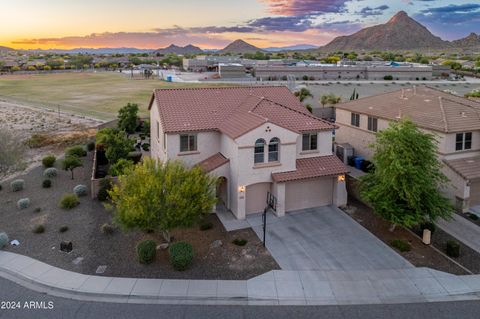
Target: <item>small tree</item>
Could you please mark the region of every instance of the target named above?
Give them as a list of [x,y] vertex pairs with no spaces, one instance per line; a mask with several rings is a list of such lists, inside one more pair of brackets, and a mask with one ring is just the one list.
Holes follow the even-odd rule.
[[121,130],[125,131],[130,134],[135,132],[136,126],[137,128],[138,111],[139,109],[137,104],[128,103],[128,104],[120,109],[118,113],[118,128]]
[[73,181],[74,177],[74,169],[83,166],[81,159],[75,156],[66,156],[62,164],[63,164],[63,169],[66,171],[70,171],[71,173],[71,178]]
[[103,145],[105,149],[105,155],[111,165],[115,164],[118,160],[122,158],[126,158],[130,152],[134,150],[134,141],[128,138],[125,132],[110,128],[109,128],[99,130],[96,137],[97,145]]
[[323,107],[327,104],[333,105],[337,104],[341,101],[341,97],[337,96],[333,94],[328,94],[326,95],[322,95],[320,99],[320,105],[321,103]]
[[306,98],[311,97],[313,98],[313,96],[311,92],[307,89],[305,88],[301,88],[301,90],[294,93],[296,97],[297,96],[299,98],[300,102],[303,102]]
[[158,230],[162,231],[166,240],[170,241],[169,231],[178,227],[190,227],[200,220],[211,211],[216,202],[215,191],[216,179],[206,174],[198,167],[190,169],[186,167],[180,162],[168,162],[160,164],[151,159],[147,159],[132,170],[128,171],[126,175],[119,176],[118,182],[109,193],[116,210],[115,217],[118,223],[127,229]]
[[392,223],[391,231],[398,225],[410,227],[426,221],[433,222],[439,217],[446,218],[450,217],[453,212],[453,208],[448,199],[441,194],[440,190],[449,181],[441,171],[441,165],[437,158],[437,142],[434,135],[421,132],[410,119],[397,122],[391,123],[389,128],[377,133],[376,143],[371,146],[375,152],[373,159],[376,168],[361,179],[361,196],[372,205],[376,213],[386,220]]

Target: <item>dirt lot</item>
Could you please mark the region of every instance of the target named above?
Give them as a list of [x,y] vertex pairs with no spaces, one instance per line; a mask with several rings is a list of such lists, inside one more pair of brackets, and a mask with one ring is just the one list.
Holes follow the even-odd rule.
[[[48,154],[60,155],[65,147],[69,145],[92,137],[95,133],[95,127],[101,123],[100,121],[83,117],[37,109],[16,103],[0,102],[0,127],[9,131],[19,138],[22,143],[27,141],[33,134],[39,134],[45,138],[45,146],[38,148],[30,148],[23,145],[18,146],[26,148],[26,155],[24,156],[25,166],[29,169],[36,165],[42,157]],[[0,180],[9,177],[0,175]]]
[[[167,278],[212,279],[247,279],[279,267],[252,230],[248,229],[234,232],[226,232],[216,216],[211,214],[209,218],[214,228],[201,232],[198,227],[175,230],[172,234],[176,241],[184,240],[192,243],[195,253],[192,267],[184,272],[175,272],[168,262],[168,253],[159,249],[155,263],[148,265],[141,265],[137,260],[135,248],[138,242],[145,239],[154,239],[159,245],[163,240],[162,235],[155,233],[149,234],[138,231],[122,232],[119,228],[111,235],[103,234],[100,229],[101,225],[112,222],[112,213],[107,211],[99,201],[85,197],[81,198],[80,205],[69,211],[57,207],[63,193],[70,192],[76,184],[84,184],[89,187],[92,159],[92,153],[84,161],[84,167],[75,170],[75,180],[71,180],[68,172],[59,170],[59,175],[53,179],[53,186],[49,189],[41,188],[43,167],[37,167],[22,177],[25,181],[25,189],[19,192],[10,192],[9,182],[2,183],[3,189],[0,193],[0,231],[5,231],[11,240],[18,239],[21,246],[7,246],[8,251],[24,254],[61,268],[87,274],[95,274],[99,266],[107,266],[104,276]],[[60,241],[73,241],[73,253],[67,254],[59,251]],[[17,199],[29,197],[32,205],[24,210],[19,210],[16,206]],[[32,227],[38,223],[44,223],[46,230],[44,234],[33,234]],[[249,240],[245,247],[235,246],[232,241],[236,238]],[[70,227],[64,234],[58,231],[63,225]],[[212,243],[221,240],[222,246],[216,247]]]

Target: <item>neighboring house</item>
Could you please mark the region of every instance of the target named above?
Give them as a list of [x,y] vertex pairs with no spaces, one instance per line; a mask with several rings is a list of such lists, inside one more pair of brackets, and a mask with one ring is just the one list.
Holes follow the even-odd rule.
[[348,143],[354,147],[355,154],[370,159],[373,155],[373,150],[368,146],[375,141],[375,133],[388,127],[390,121],[395,121],[404,117],[410,118],[414,122],[424,131],[434,134],[438,141],[438,158],[444,164],[443,171],[450,180],[449,187],[444,191],[454,202],[458,210],[465,211],[470,207],[480,205],[480,103],[425,86],[420,86],[364,98],[336,105],[336,123],[340,128],[336,134],[336,143]]
[[292,93],[285,87],[233,87],[223,88],[162,89],[155,90],[149,106],[151,121],[151,157],[160,161],[180,160],[189,166],[200,165],[206,172],[219,177],[220,182],[217,188],[217,196],[238,219],[244,219],[247,214],[262,212],[266,206],[267,194],[272,194],[277,200],[277,215],[282,216],[287,211],[326,205],[342,206],[346,204],[345,174],[348,169],[332,154],[332,134],[335,126],[310,114]]

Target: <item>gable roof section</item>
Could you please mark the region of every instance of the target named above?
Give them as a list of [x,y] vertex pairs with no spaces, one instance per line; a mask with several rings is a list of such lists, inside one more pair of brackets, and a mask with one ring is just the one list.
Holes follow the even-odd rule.
[[359,99],[337,105],[336,108],[386,119],[389,120],[397,120],[401,117],[408,117],[420,127],[432,130],[446,133],[453,132],[460,132],[480,129],[480,103],[426,86],[419,86]]
[[246,87],[204,88],[172,89],[161,89],[155,90],[149,107],[150,110],[155,100],[159,110],[161,123],[166,133],[176,133],[192,131],[206,131],[217,130],[230,136],[236,138],[265,123],[270,122],[295,132],[329,130],[336,127],[332,124],[310,114],[303,105],[286,87],[274,86]]
[[206,173],[208,173],[220,167],[229,162],[229,158],[228,160],[224,155],[219,152],[208,158],[196,164],[198,166]]
[[306,158],[296,160],[296,171],[272,173],[272,179],[276,182],[280,183],[284,182],[330,176],[334,176],[349,173],[347,168],[340,159],[334,155],[328,155],[330,156],[325,156]]

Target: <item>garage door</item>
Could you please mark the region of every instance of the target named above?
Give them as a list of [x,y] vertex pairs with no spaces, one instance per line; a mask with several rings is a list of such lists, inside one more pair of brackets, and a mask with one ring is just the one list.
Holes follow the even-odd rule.
[[333,198],[333,178],[322,178],[324,179],[319,179],[299,181],[290,182],[286,183],[285,194],[285,211],[292,211],[307,208],[331,205]]
[[246,214],[258,213],[263,211],[266,206],[266,202],[267,194],[270,191],[271,183],[259,183],[257,184],[249,185],[246,189]]
[[477,182],[472,182],[470,185],[470,207],[480,205],[480,181],[475,181]]

